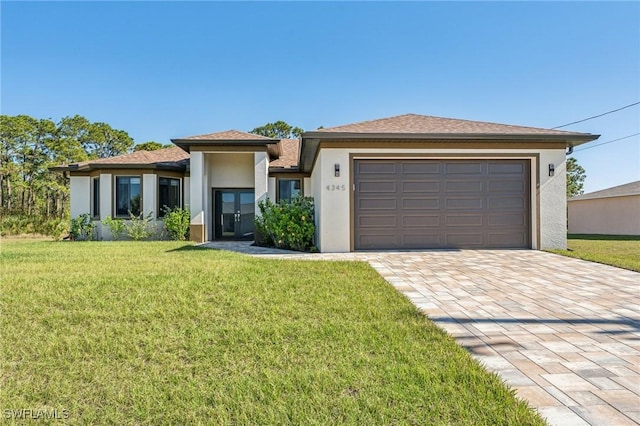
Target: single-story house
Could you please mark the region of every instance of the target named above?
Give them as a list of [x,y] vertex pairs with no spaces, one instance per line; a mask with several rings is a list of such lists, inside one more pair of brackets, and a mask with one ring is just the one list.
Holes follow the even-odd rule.
[[[196,242],[227,239],[252,239],[259,201],[288,199],[297,194],[313,197],[315,202],[316,244],[321,252],[438,248],[566,248],[565,150],[600,137],[592,134],[409,114],[304,132],[300,139],[274,139],[235,130],[171,139],[176,147],[72,164],[55,168],[69,173],[71,184],[71,217],[89,212],[96,221],[107,216],[126,218],[128,211],[150,213],[162,220],[161,206],[188,206],[191,212],[190,236]],[[110,234],[99,225],[101,237],[108,240]]]
[[568,225],[569,233],[576,234],[638,235],[640,235],[640,181],[633,182],[573,197],[568,200]]

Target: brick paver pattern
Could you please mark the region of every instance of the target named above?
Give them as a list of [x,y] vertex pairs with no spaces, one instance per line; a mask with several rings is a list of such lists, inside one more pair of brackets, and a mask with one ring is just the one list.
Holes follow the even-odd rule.
[[490,371],[495,372],[535,408],[553,425],[640,425],[640,273],[533,250],[472,250],[388,252],[367,252],[336,254],[304,254],[253,247],[245,243],[209,243],[208,246],[228,249],[265,257],[301,259],[352,260],[367,261],[391,284],[432,320],[451,335]]

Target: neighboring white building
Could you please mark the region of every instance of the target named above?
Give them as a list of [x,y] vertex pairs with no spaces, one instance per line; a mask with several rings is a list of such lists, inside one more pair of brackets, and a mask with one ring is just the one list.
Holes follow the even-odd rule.
[[640,180],[630,183],[570,198],[568,202],[568,228],[570,234],[596,234],[619,235],[640,235]]
[[[322,252],[343,252],[377,249],[478,248],[566,248],[565,149],[597,139],[599,135],[409,114],[307,132],[299,139],[277,140],[234,130],[171,140],[178,147],[63,166],[54,169],[69,172],[71,177],[71,215],[90,213],[96,220],[108,215],[122,217],[131,208],[158,216],[162,205],[188,205],[192,215],[190,233],[192,240],[199,242],[223,239],[253,239],[253,222],[260,200],[289,198],[299,193],[314,197],[316,208],[316,244]],[[107,240],[108,231],[100,235]]]

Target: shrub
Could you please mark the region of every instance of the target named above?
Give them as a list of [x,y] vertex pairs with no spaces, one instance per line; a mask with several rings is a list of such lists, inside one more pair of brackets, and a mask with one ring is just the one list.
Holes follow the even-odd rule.
[[130,218],[124,225],[128,236],[133,240],[137,241],[149,238],[154,232],[154,227],[151,222],[153,220],[153,216],[152,212],[144,216],[142,212],[137,216],[130,212],[129,211]]
[[70,239],[75,241],[82,240],[95,240],[95,230],[96,226],[93,222],[89,213],[85,213],[78,216],[77,218],[71,219],[69,233]]
[[58,240],[69,231],[69,219],[49,218],[38,216],[31,216],[15,214],[2,214],[0,217],[0,236],[27,234],[37,234],[48,235]]
[[111,234],[113,240],[117,240],[125,233],[126,229],[125,222],[122,220],[115,219],[110,216],[108,216],[100,222],[108,227]]
[[184,241],[187,238],[190,224],[190,212],[188,208],[184,209],[177,207],[173,209],[165,208],[164,225],[170,237],[174,240]]
[[313,198],[297,196],[289,202],[283,200],[276,204],[268,200],[259,202],[260,216],[255,219],[256,233],[256,244],[271,247],[301,251],[310,251],[314,249],[313,242],[315,232],[314,217],[314,207]]

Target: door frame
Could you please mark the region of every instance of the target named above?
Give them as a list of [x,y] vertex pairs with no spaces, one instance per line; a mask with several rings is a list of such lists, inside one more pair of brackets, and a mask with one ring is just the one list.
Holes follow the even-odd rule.
[[365,152],[349,153],[349,186],[352,190],[349,198],[350,234],[349,248],[350,252],[355,252],[355,231],[356,225],[355,204],[356,199],[355,186],[355,160],[362,160],[475,160],[528,160],[529,173],[528,177],[529,183],[528,214],[528,248],[533,249],[539,249],[541,240],[540,223],[540,156],[539,152],[523,150],[522,152],[488,153],[456,153],[436,151],[432,152],[398,153]]
[[255,212],[255,188],[251,187],[248,188],[228,187],[219,188],[211,187],[212,199],[212,207],[211,211],[212,229],[212,240],[217,241],[249,241],[255,239],[255,228],[251,237],[247,238],[247,237],[238,236],[238,233],[236,229],[236,236],[232,237],[222,237],[218,236],[218,231],[221,223],[217,221],[217,192],[234,192],[236,195],[235,201],[236,205],[234,209],[238,208],[239,197],[238,194],[245,192],[251,192],[253,195],[253,208]]

